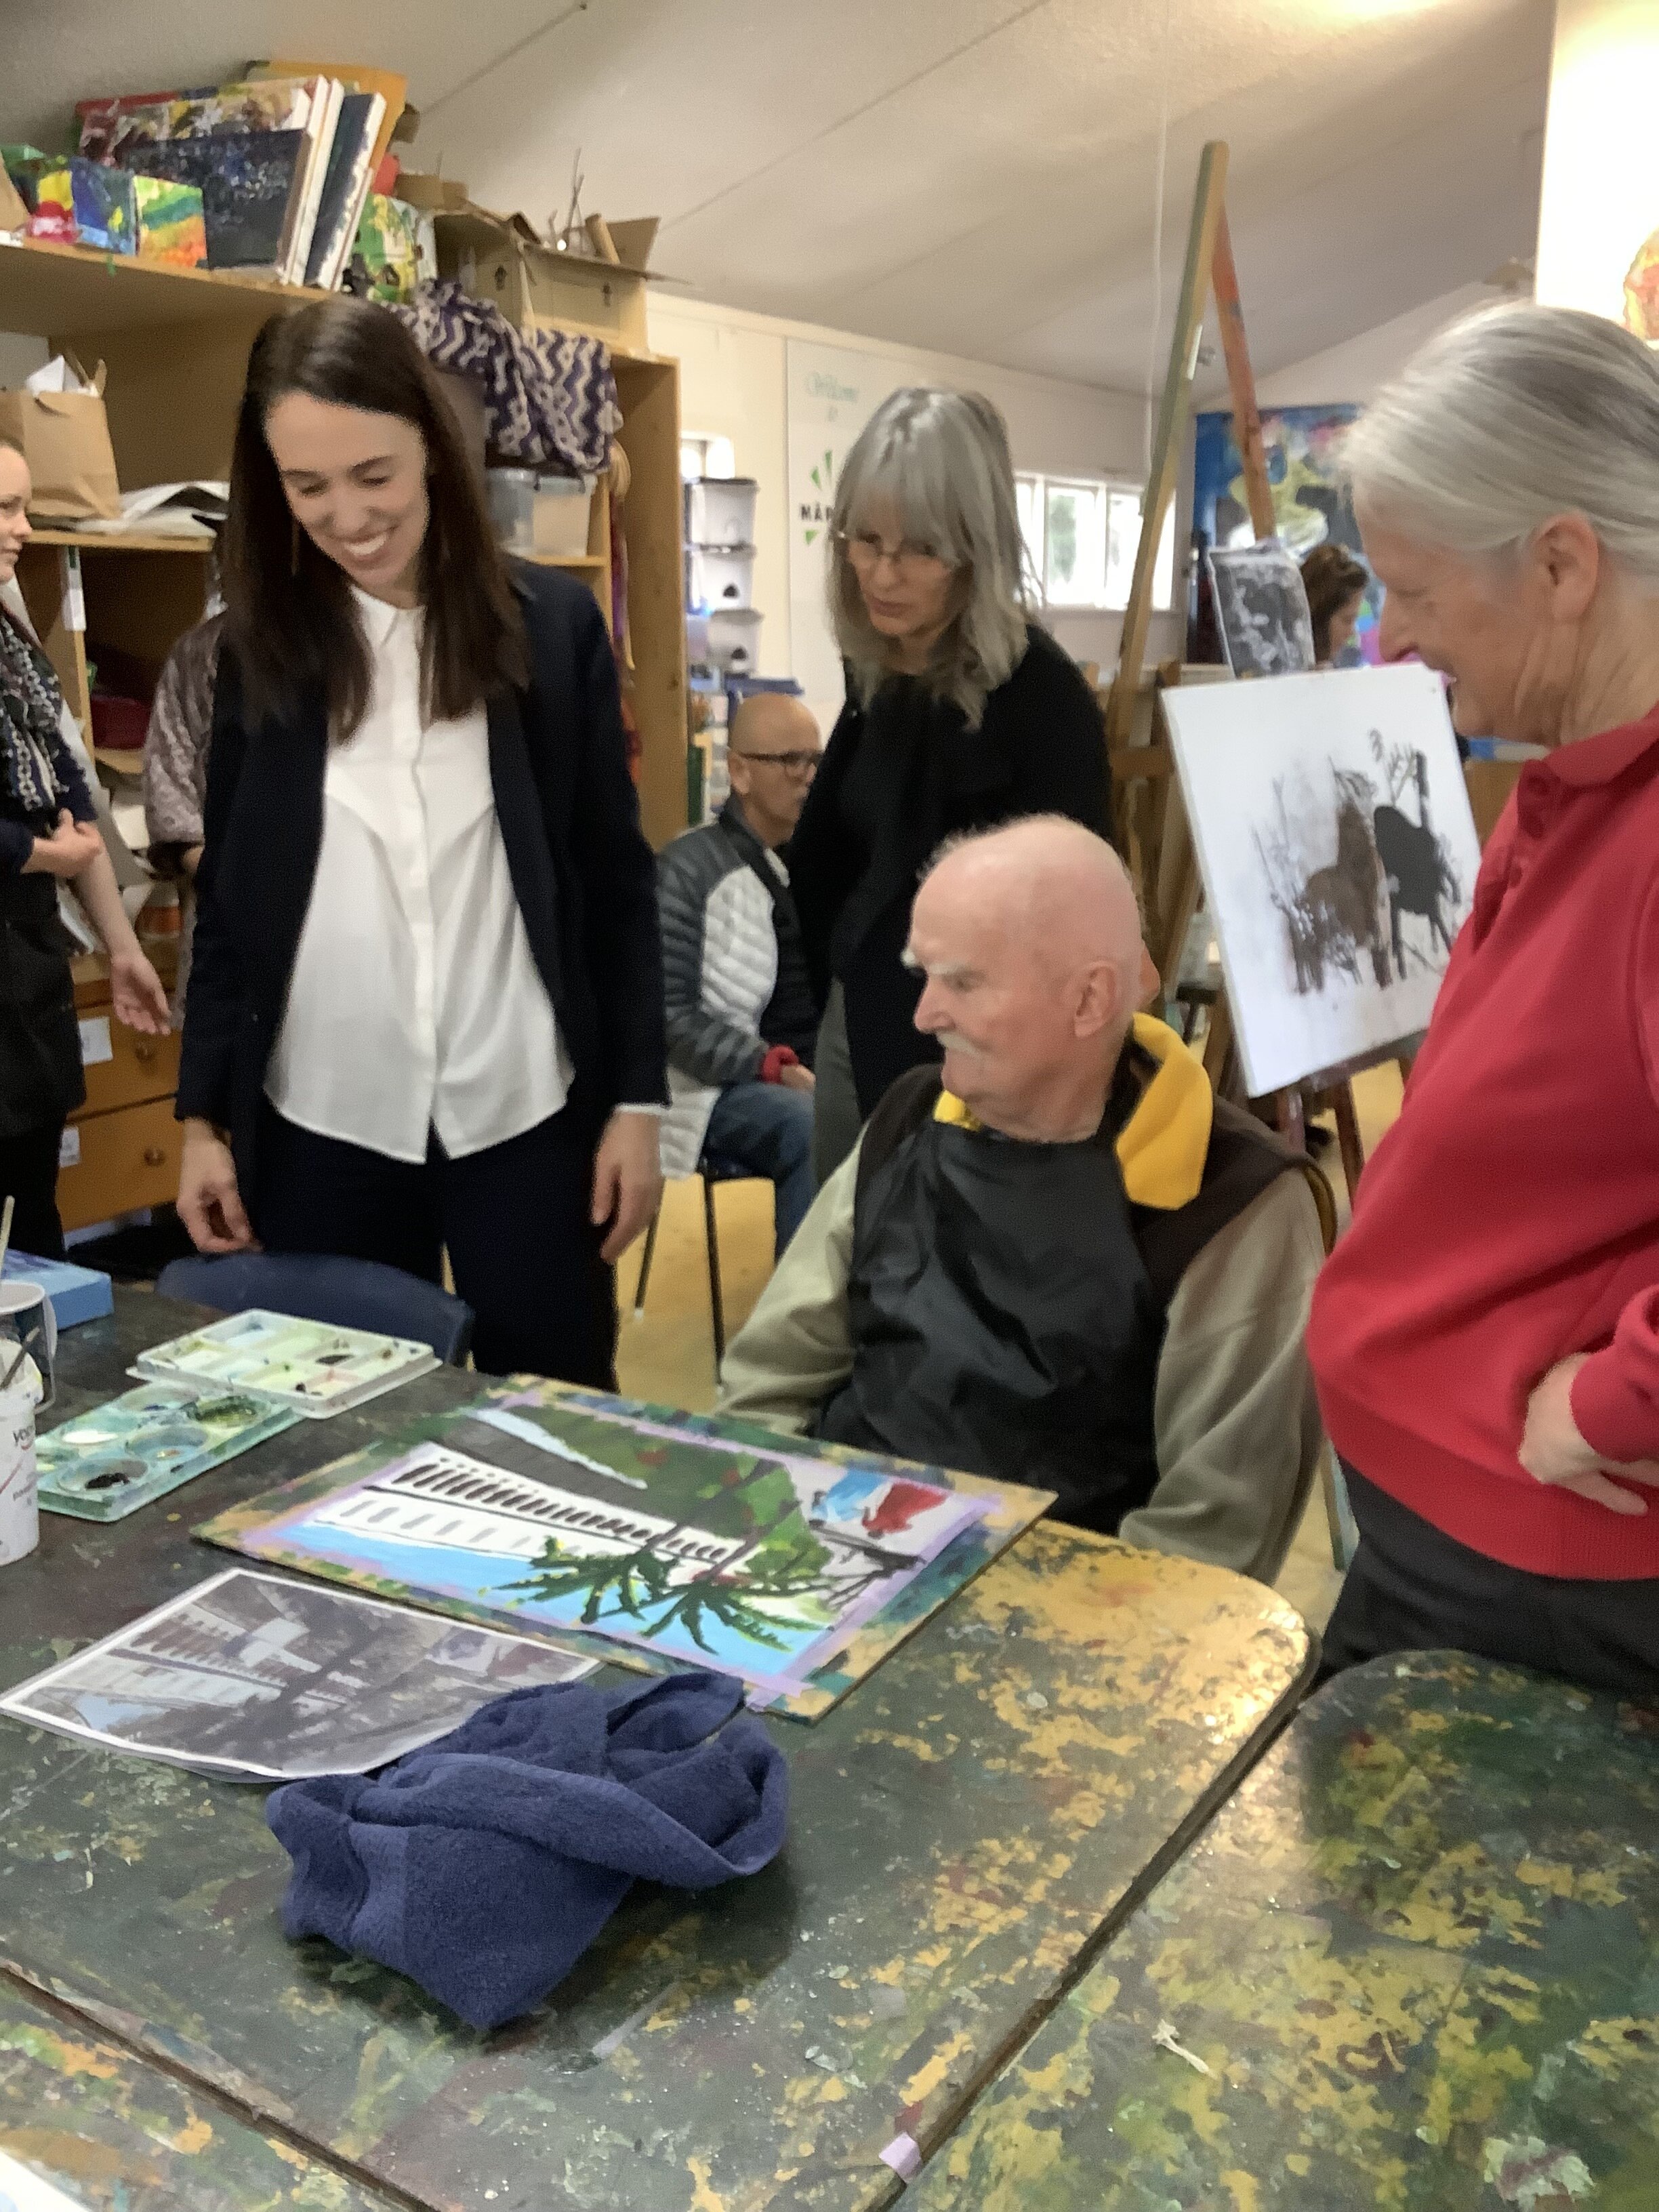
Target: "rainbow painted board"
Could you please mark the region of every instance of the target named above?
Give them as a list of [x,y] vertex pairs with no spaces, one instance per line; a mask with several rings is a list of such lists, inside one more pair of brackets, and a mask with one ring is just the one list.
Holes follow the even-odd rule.
[[715,1665],[744,1679],[756,1705],[815,1718],[1046,1510],[1048,1494],[873,1458],[842,1464],[756,1428],[736,1442],[729,1423],[715,1434],[690,1419],[532,1382],[501,1385],[469,1407],[233,1509],[196,1533],[252,1556],[521,1634],[541,1635],[635,1665]]

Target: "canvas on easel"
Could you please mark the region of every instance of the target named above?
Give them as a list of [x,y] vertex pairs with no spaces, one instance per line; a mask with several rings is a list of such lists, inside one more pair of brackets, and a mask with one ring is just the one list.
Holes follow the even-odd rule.
[[1163,702],[1209,912],[1214,921],[1248,1091],[1257,1097],[1392,1051],[1425,1029],[1456,933],[1469,911],[1480,852],[1440,678],[1419,664],[1169,690]]

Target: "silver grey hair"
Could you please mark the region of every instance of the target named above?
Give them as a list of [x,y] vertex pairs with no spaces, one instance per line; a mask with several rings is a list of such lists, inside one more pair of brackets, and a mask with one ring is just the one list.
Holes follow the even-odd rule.
[[1610,557],[1645,592],[1659,592],[1659,362],[1641,340],[1598,314],[1520,302],[1494,307],[1451,326],[1417,354],[1399,379],[1375,398],[1346,439],[1343,467],[1355,496],[1385,525],[1468,555],[1516,550],[1540,526],[1566,512],[1583,516]]
[[870,623],[846,549],[846,538],[868,526],[876,501],[890,502],[902,538],[930,547],[957,572],[957,605],[921,680],[930,690],[959,706],[969,727],[978,726],[988,696],[1008,679],[1026,653],[1029,599],[1010,449],[1003,418],[991,402],[980,395],[909,386],[890,394],[860,434],[840,472],[832,513],[828,592],[832,625],[860,696],[866,702],[891,671],[889,646]]

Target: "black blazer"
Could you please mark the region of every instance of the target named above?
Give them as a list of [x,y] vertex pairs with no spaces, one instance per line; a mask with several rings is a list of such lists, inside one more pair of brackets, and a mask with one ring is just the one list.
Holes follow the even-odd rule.
[[[891,1083],[911,1067],[940,1058],[938,1048],[913,1027],[921,984],[900,963],[918,878],[932,854],[945,837],[1034,813],[1063,813],[1109,838],[1111,828],[1103,723],[1097,702],[1074,661],[1044,631],[1032,625],[1026,653],[1006,682],[989,695],[979,728],[969,731],[959,709],[902,680],[888,683],[864,708],[850,696],[831,736],[786,858],[807,955],[821,1005],[834,978],[842,983],[848,1042],[861,1112],[867,1116]],[[866,746],[879,747],[891,763],[881,817],[869,858],[843,813],[843,792],[848,773]]]
[[[536,965],[550,996],[576,1074],[569,1105],[596,1133],[615,1104],[666,1101],[663,994],[653,854],[643,836],[629,768],[611,646],[597,603],[586,587],[557,571],[514,564],[514,580],[524,607],[531,667],[529,690],[492,702],[488,711],[490,772],[509,871]],[[320,698],[284,726],[246,726],[234,655],[227,647],[219,661],[205,805],[204,845],[175,1112],[229,1129],[244,1194],[251,1196],[259,1108],[268,1063],[280,1029],[321,847],[328,731]]]

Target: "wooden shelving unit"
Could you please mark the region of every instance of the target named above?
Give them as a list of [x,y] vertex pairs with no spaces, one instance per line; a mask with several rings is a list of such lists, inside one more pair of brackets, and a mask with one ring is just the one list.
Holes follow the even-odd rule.
[[[228,477],[249,349],[265,321],[326,295],[257,278],[168,269],[80,248],[0,240],[0,331],[32,334],[106,370],[106,404],[118,475],[124,487]],[[647,833],[659,845],[685,824],[686,674],[681,591],[678,365],[620,339],[618,331],[564,315],[558,325],[610,345],[624,421],[617,440],[629,463],[630,488],[623,507],[629,555],[627,660],[641,746],[641,798]],[[201,617],[205,600],[208,544],[151,532],[120,536],[38,529],[20,564],[19,580],[73,710],[91,742],[88,655],[152,681],[175,639]],[[104,1080],[87,1113],[94,1174],[64,1170],[65,1218],[77,1224],[168,1197],[176,1187],[176,1146],[168,1139],[172,1059],[141,1060],[133,1046],[114,1093]],[[614,628],[608,502],[594,500],[587,552],[548,561],[587,580]],[[77,982],[78,997],[96,987],[90,974]],[[131,774],[131,764],[118,756],[106,764]]]
[[[127,258],[35,242],[0,243],[0,330],[37,335],[107,369],[106,408],[119,475],[125,486],[227,476],[249,347],[264,320],[325,295],[252,277],[161,268]],[[629,460],[631,484],[624,507],[629,556],[628,645],[641,747],[641,801],[648,835],[659,844],[684,825],[686,695],[681,557],[678,364],[561,312],[560,327],[599,337],[610,346],[624,422],[617,440]],[[130,653],[137,629],[156,665],[176,635],[199,616],[205,572],[198,547],[185,541],[38,532],[25,586],[32,605],[56,600],[66,614],[76,611],[68,555],[79,554],[88,627],[80,643],[60,619],[50,623],[53,660],[71,681],[77,714],[87,714],[83,638]],[[559,562],[589,580],[611,619],[609,520],[599,500],[587,554]],[[163,556],[167,582],[137,580],[153,555]],[[134,621],[118,617],[123,602],[143,606]],[[54,581],[40,563],[46,551],[56,555]],[[117,623],[125,635],[106,635],[104,622]]]

